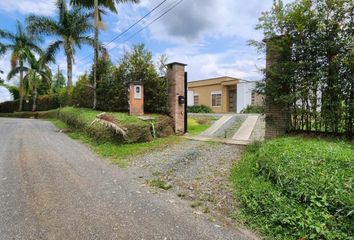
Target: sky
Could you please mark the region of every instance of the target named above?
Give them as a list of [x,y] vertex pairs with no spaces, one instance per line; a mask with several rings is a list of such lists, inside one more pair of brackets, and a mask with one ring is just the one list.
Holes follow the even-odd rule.
[[[113,42],[110,41],[128,28],[151,10],[160,4],[164,0],[142,0],[139,5],[123,4],[118,5],[118,14],[109,13],[103,18],[106,25],[106,31],[100,33],[100,40],[106,45],[113,63],[117,63],[124,52],[134,44],[144,43],[148,50],[152,52],[156,61],[160,55],[165,54],[170,62],[181,62],[187,64],[188,77],[190,81],[223,76],[229,76],[246,80],[262,80],[262,74],[260,69],[264,68],[265,64],[264,56],[256,51],[254,47],[248,45],[248,40],[262,40],[262,33],[254,29],[262,12],[271,9],[274,0],[167,0],[150,15],[129,31]],[[41,15],[55,18],[57,14],[55,6],[55,0],[0,0],[0,29],[15,32],[16,19],[23,23],[29,14]],[[93,50],[88,46],[81,49],[77,49],[73,71],[74,81],[88,70],[92,64]],[[4,72],[0,77],[4,80],[10,67],[10,52],[0,58],[0,67]],[[56,57],[57,63],[51,67],[55,70],[58,64],[60,68],[66,75],[66,63],[64,54],[60,51]],[[10,95],[6,89],[0,88],[0,102],[11,99]],[[174,5],[177,6],[150,25],[152,21],[160,16]],[[48,37],[41,46],[45,48],[53,39]],[[17,83],[15,78],[11,84]]]

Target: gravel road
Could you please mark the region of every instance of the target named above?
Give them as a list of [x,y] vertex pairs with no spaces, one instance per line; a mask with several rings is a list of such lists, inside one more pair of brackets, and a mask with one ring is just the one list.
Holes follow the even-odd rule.
[[67,239],[167,239],[213,239],[248,239],[247,235],[236,229],[220,227],[205,219],[194,214],[177,198],[171,199],[149,192],[149,188],[140,185],[128,171],[113,166],[98,158],[83,145],[56,131],[55,127],[50,123],[45,121],[26,119],[12,119],[0,118],[0,240],[16,239]]

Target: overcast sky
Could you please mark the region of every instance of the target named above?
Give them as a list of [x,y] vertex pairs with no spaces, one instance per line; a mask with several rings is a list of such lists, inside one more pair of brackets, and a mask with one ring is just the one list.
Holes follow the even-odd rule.
[[[264,67],[264,56],[258,54],[253,47],[247,46],[247,41],[251,39],[262,40],[262,34],[254,30],[262,11],[270,10],[273,0],[184,0],[170,12],[130,39],[129,38],[144,26],[160,15],[179,0],[168,0],[144,21],[123,36],[107,46],[112,60],[115,64],[125,50],[133,44],[144,43],[153,54],[155,59],[162,54],[166,54],[170,63],[176,61],[188,64],[189,80],[197,80],[225,75],[248,80],[260,80],[262,76],[259,70]],[[0,28],[11,31],[15,30],[16,18],[23,22],[27,14],[37,14],[49,16],[55,16],[56,12],[54,0],[0,0]],[[104,19],[107,26],[106,32],[101,33],[101,40],[106,43],[110,42],[113,38],[130,26],[161,2],[163,0],[142,0],[140,4],[134,6],[123,4],[118,6],[118,15],[110,13]],[[74,69],[74,81],[89,68],[92,63],[92,49],[86,47],[77,51]],[[10,53],[0,58],[0,68],[5,71],[5,75],[0,75],[4,79],[10,67]],[[66,65],[65,58],[61,51],[57,56],[57,63],[65,73]],[[0,102],[9,99],[9,94],[4,89],[0,89]],[[50,42],[49,38],[46,43]]]

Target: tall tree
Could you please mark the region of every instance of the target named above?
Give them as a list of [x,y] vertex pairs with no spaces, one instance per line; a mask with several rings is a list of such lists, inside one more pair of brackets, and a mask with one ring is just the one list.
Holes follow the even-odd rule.
[[102,17],[100,13],[103,11],[100,11],[99,7],[103,7],[106,8],[115,13],[117,13],[117,9],[115,4],[124,3],[138,3],[141,1],[139,0],[93,0],[95,1],[89,0],[71,0],[71,4],[75,6],[82,6],[88,8],[93,8],[94,10],[94,25],[95,31],[94,29],[95,34],[94,53],[94,67],[93,80],[94,78],[93,85],[94,94],[93,105],[93,109],[95,109],[97,105],[97,74],[99,51],[99,27],[104,25],[102,22]]
[[74,61],[75,49],[76,47],[81,48],[83,44],[94,45],[94,39],[88,35],[93,29],[93,27],[89,20],[90,14],[83,12],[78,6],[68,10],[68,8],[64,0],[57,0],[57,7],[58,15],[56,18],[44,17],[32,15],[27,18],[28,25],[31,32],[40,35],[47,35],[57,37],[57,40],[50,44],[49,48],[49,52],[54,55],[61,47],[63,48],[67,62],[67,86],[69,89],[72,85],[72,70]]
[[[37,105],[38,90],[39,86],[43,83],[47,83],[48,84],[51,80],[52,74],[51,70],[48,65],[49,62],[54,62],[53,56],[43,53],[37,58],[33,55],[29,56],[28,62],[30,67],[24,67],[23,71],[26,73],[23,79],[23,88],[27,94],[31,91],[33,100],[32,111],[36,111]],[[8,74],[8,78],[10,79],[16,75],[20,70],[19,66],[11,70]]]
[[23,104],[23,100],[25,95],[25,92],[23,80],[23,76],[25,68],[25,64],[33,54],[32,51],[40,54],[42,52],[40,48],[36,45],[37,43],[37,38],[31,34],[23,27],[19,21],[17,21],[16,33],[12,33],[4,30],[0,30],[0,38],[6,39],[11,43],[7,44],[2,44],[2,51],[4,52],[10,50],[11,52],[11,65],[12,69],[18,68],[18,72],[20,76],[19,82],[20,98],[19,107],[18,111],[22,111]]

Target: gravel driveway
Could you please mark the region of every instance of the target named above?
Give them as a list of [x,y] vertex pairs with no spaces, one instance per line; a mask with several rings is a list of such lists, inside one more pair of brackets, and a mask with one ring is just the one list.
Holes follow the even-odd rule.
[[44,121],[27,119],[12,119],[0,118],[0,239],[29,239],[128,239],[213,239],[250,239],[246,234],[234,228],[221,227],[217,226],[203,217],[194,215],[183,201],[177,197],[154,194],[146,187],[141,185],[130,172],[110,165],[93,154],[85,146],[72,140],[62,133],[58,133],[52,124]]

